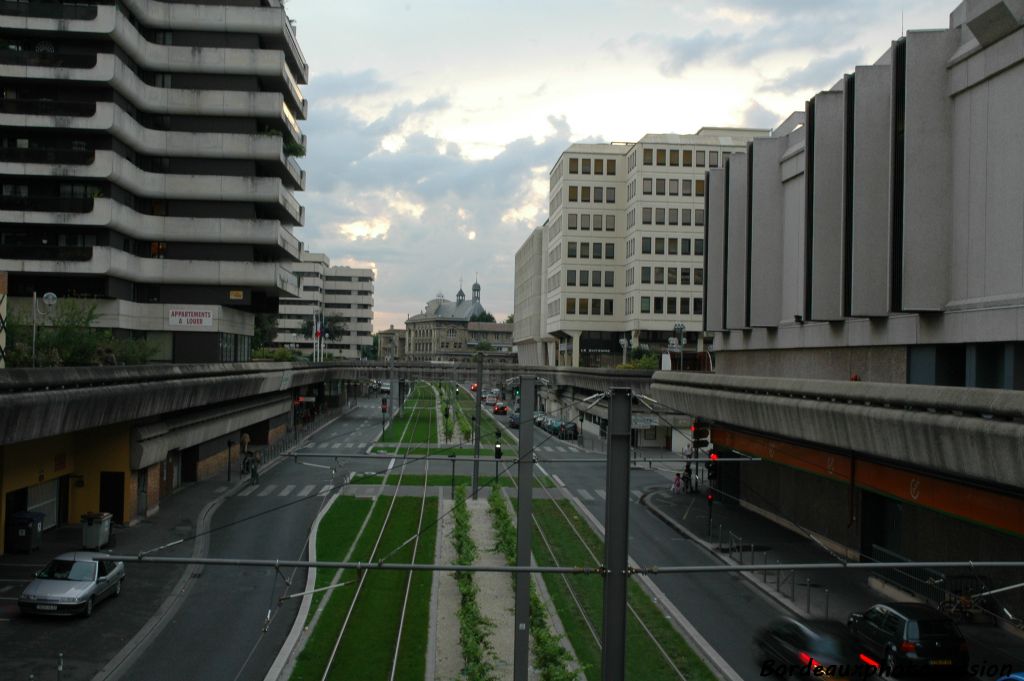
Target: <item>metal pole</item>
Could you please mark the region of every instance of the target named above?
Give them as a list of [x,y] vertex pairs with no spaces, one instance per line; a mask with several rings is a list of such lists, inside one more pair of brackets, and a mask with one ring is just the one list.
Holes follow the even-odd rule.
[[805,581],[806,587],[806,611],[809,615],[811,604],[811,580],[809,576]]
[[605,532],[605,559],[602,641],[602,681],[618,681],[625,678],[625,656],[628,550],[630,461],[631,391],[627,388],[612,388],[609,403],[608,441],[606,477]]
[[37,293],[33,290],[32,297],[32,366],[36,367],[36,345],[37,321],[36,304],[37,302],[36,297]]
[[481,397],[483,390],[483,353],[477,353],[477,390],[475,396],[475,430],[474,461],[472,481],[472,497],[475,501],[478,497],[479,483],[480,450],[481,438]]
[[455,454],[450,455],[452,465],[451,486],[451,497],[454,502],[455,494]]
[[829,614],[829,589],[825,587],[824,593],[825,599],[824,614],[824,618],[828,620]]
[[[532,475],[534,431],[531,420],[528,426],[525,422],[520,430],[517,473],[518,477],[517,500],[517,566],[527,566],[531,564],[532,522]],[[529,645],[530,599],[530,574],[523,572],[515,576],[514,654],[513,681],[528,681],[530,665]],[[520,382],[521,404],[535,405],[536,378],[523,376]]]

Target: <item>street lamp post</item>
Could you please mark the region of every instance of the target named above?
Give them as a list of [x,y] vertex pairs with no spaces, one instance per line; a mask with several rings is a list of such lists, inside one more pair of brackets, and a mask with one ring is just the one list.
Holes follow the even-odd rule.
[[57,302],[57,295],[49,291],[43,295],[43,299],[46,309],[38,309],[37,293],[33,290],[32,299],[32,366],[36,367],[36,347],[38,316],[47,317],[52,311]]
[[686,329],[685,324],[681,323],[674,324],[674,329],[679,341],[679,357],[680,359],[679,368],[681,372],[683,369],[683,363],[685,340],[685,336],[684,336]]

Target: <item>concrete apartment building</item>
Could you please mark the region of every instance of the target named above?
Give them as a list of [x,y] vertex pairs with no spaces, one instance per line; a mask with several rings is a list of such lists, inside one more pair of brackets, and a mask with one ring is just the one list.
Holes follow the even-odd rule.
[[[1020,126],[1024,100],[1024,6],[997,0],[967,0],[952,11],[948,30],[910,30],[872,64],[857,66],[828,90],[817,94],[767,138],[755,139],[744,153],[732,155],[725,168],[708,170],[706,328],[713,331],[717,379],[729,387],[761,385],[768,391],[808,391],[807,417],[847,400],[813,395],[838,394],[844,382],[852,401],[842,428],[815,444],[813,428],[775,420],[771,438],[730,424],[730,414],[705,412],[721,420],[712,427],[712,442],[727,458],[732,450],[760,457],[759,465],[723,468],[721,484],[726,493],[819,536],[843,553],[941,560],[964,556],[1013,561],[1021,552],[1020,442],[1009,416],[998,410],[1015,402],[1007,391],[1024,389],[1024,137]],[[894,385],[890,393],[863,386],[885,408],[893,400],[892,421],[911,426],[967,412],[990,437],[986,444],[920,427],[920,437],[892,443],[885,419],[857,422],[855,411],[871,412],[852,381],[1000,389],[952,392],[947,398]],[[744,395],[746,414],[775,415],[749,391]],[[998,575],[1009,583],[1021,581],[1020,571]],[[813,493],[822,503],[793,504]]]
[[304,323],[311,323],[316,315],[328,320],[338,318],[344,327],[344,333],[339,336],[328,335],[324,342],[325,352],[338,359],[359,359],[372,345],[374,275],[372,269],[343,266],[331,266],[329,258],[325,254],[304,252],[299,263],[285,265],[299,281],[300,296],[281,299],[277,321],[277,333],[273,342],[275,346],[293,349],[307,355],[312,354],[314,343],[313,336],[302,332]]
[[515,339],[522,364],[611,367],[622,362],[622,341],[633,347],[662,352],[679,333],[678,325],[684,324],[686,347],[696,348],[702,341],[704,261],[705,171],[723,166],[730,153],[744,150],[748,141],[769,131],[704,127],[693,135],[651,134],[632,144],[572,144],[550,170],[549,219],[521,247],[516,255]]
[[159,350],[153,360],[183,362],[244,360],[249,358],[254,312],[276,312],[278,297],[298,295],[298,284],[283,263],[298,261],[301,245],[292,230],[303,224],[304,210],[292,194],[303,189],[306,175],[294,159],[305,152],[306,139],[297,125],[309,108],[298,86],[307,81],[308,67],[280,0],[238,0],[192,4],[127,0],[112,4],[4,3],[0,10],[0,78],[0,271],[8,272],[12,309],[27,309],[33,293],[53,292],[60,298],[82,298],[97,306],[99,326],[148,340]]

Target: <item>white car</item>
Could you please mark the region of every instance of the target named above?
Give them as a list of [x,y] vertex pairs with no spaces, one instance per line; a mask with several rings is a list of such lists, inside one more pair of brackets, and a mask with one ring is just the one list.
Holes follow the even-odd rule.
[[108,597],[119,596],[125,576],[124,562],[109,560],[106,554],[82,551],[62,554],[51,560],[49,564],[35,574],[35,578],[26,588],[17,603],[24,614],[57,615],[83,614],[87,617],[91,615],[96,604]]

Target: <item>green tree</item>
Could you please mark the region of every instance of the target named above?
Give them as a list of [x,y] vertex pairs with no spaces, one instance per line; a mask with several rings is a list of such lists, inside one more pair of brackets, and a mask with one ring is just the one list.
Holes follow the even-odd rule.
[[514,313],[510,313],[505,320],[504,323],[509,324],[513,324],[514,322]]
[[[338,339],[344,335],[347,329],[347,324],[344,318],[337,316],[326,317],[323,323],[323,328],[329,338]],[[304,336],[309,337],[313,337],[313,322],[311,318],[303,321],[299,332]]]
[[252,341],[252,348],[254,351],[265,347],[269,347],[275,338],[278,315],[275,313],[256,313],[254,320],[254,333]]
[[491,351],[494,349],[492,344],[486,340],[482,340],[477,344],[476,349],[482,352]]
[[471,322],[487,322],[494,323],[495,319],[493,315],[485,310],[485,311],[473,315],[470,319]]

